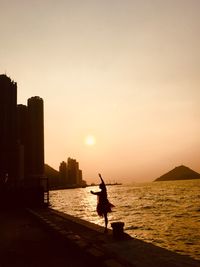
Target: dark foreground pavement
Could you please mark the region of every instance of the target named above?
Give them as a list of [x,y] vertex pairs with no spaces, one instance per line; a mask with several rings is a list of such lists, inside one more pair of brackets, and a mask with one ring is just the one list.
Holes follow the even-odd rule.
[[88,262],[75,251],[54,236],[51,235],[25,211],[0,211],[0,267],[47,267],[57,267],[61,266],[72,267],[89,266]]
[[61,212],[48,208],[44,209],[34,209],[15,211],[0,211],[0,267],[55,267],[85,266],[106,267],[200,267],[200,262],[193,259],[185,255],[181,255],[145,242],[131,237],[125,233],[119,238],[114,237],[111,229],[104,235],[104,228],[95,224],[80,219]]

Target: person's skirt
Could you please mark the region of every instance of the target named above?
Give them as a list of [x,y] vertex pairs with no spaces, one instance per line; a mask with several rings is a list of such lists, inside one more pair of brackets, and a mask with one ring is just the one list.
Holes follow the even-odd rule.
[[113,203],[112,205],[107,199],[107,201],[103,203],[103,202],[101,203],[100,201],[97,205],[97,212],[99,216],[103,216],[104,214],[108,214],[107,213],[112,211],[112,207],[114,207]]

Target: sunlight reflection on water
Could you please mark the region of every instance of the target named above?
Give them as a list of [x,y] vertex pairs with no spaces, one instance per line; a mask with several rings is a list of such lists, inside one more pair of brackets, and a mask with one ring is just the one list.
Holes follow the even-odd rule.
[[[113,212],[109,214],[109,222],[118,221],[125,221],[125,231],[134,237],[141,239],[183,254],[191,255],[193,258],[200,259],[200,193],[199,188],[200,184],[200,180],[189,180],[187,181],[159,182],[146,184],[135,186],[128,185],[114,186],[107,186],[109,201],[115,205]],[[96,214],[96,207],[97,201],[96,197],[90,193],[90,190],[99,191],[99,187],[86,187],[88,188],[73,189],[54,191],[50,191],[50,201],[53,208],[103,226],[105,221]]]

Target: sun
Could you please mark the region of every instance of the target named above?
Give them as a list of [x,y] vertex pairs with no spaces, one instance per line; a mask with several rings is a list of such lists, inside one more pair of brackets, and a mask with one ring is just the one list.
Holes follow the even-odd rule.
[[91,146],[95,145],[96,141],[95,137],[92,135],[88,135],[85,139],[85,144],[89,146]]

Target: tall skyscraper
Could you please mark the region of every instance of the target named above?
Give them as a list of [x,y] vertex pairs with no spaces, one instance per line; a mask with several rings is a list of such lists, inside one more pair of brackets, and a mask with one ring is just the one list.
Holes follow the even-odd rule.
[[59,175],[60,179],[59,181],[59,185],[65,187],[75,187],[82,186],[86,184],[82,179],[82,172],[79,168],[79,164],[76,160],[69,157],[66,164],[65,160],[61,162],[59,168]]
[[69,183],[73,185],[79,185],[80,180],[79,177],[79,164],[75,159],[69,158],[68,159],[68,166],[67,164],[68,169]]
[[29,179],[33,181],[36,179],[41,178],[44,176],[44,125],[43,120],[44,122],[43,107],[43,99],[37,96],[28,99],[28,143],[27,147],[28,159],[28,167]]
[[17,105],[17,84],[4,74],[0,76],[0,204],[7,205],[43,205],[44,203],[48,204],[49,199],[48,194],[48,183],[46,179],[40,179],[44,177],[44,139],[43,106],[43,100],[39,97],[33,97],[28,100],[28,106],[22,105]]
[[0,183],[6,180],[12,184],[16,182],[17,176],[17,111],[16,113],[17,107],[17,83],[11,80],[10,78],[3,74],[4,75],[0,75]]
[[19,181],[22,182],[28,177],[28,160],[27,156],[28,136],[28,110],[26,105],[19,104],[18,106],[17,104],[17,129],[18,149],[18,165]]
[[67,186],[69,184],[68,180],[68,176],[67,163],[63,161],[60,163],[59,170],[59,182],[61,186]]

